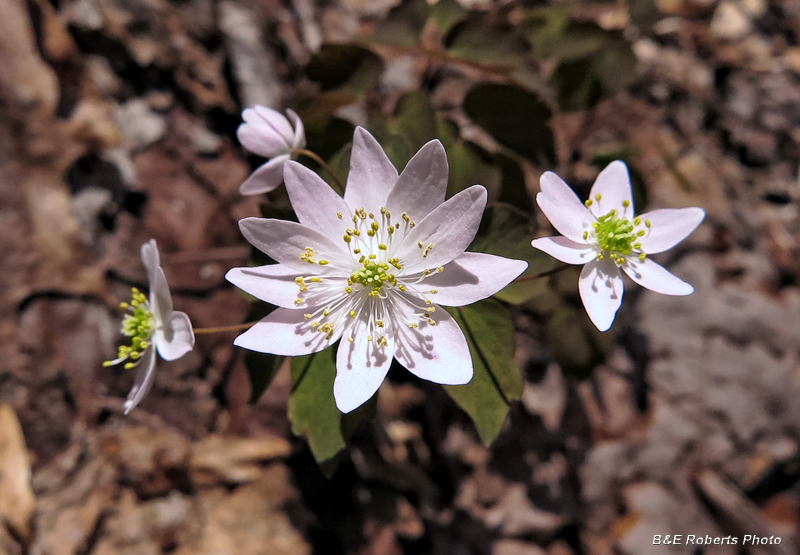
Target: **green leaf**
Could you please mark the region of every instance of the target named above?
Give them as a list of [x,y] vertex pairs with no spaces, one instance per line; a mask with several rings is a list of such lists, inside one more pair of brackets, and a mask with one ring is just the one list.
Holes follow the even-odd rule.
[[445,40],[445,44],[449,53],[454,56],[492,66],[512,67],[520,63],[526,51],[526,47],[522,40],[515,36],[512,29],[489,26],[484,19],[475,17],[461,22],[452,28]]
[[377,393],[364,404],[347,414],[342,414],[336,406],[333,394],[333,386],[336,374],[335,357],[336,345],[319,353],[293,358],[291,362],[292,391],[289,399],[288,414],[294,434],[305,436],[313,454],[323,472],[329,477],[335,472],[342,452],[353,433],[361,423],[371,420],[375,417],[377,406]]
[[251,395],[249,400],[249,404],[255,404],[260,398],[269,386],[283,363],[284,357],[247,350],[244,356],[244,362],[247,369],[250,380],[251,388]]
[[545,329],[545,333],[554,358],[566,374],[582,379],[588,377],[597,365],[603,362],[605,357],[593,335],[600,333],[593,326],[587,316],[579,313],[580,309],[570,308],[565,307],[555,312],[548,320]]
[[417,44],[421,32],[428,18],[430,11],[428,3],[424,0],[404,0],[400,5],[390,11],[387,17],[377,25],[374,32],[367,39],[374,43],[403,46],[413,46]]
[[488,446],[497,437],[507,416],[510,401],[521,399],[523,387],[520,371],[514,357],[514,329],[508,312],[500,303],[487,299],[465,307],[446,309],[456,320],[467,338],[473,363],[474,375],[470,383],[459,386],[445,386],[446,392],[472,417],[482,441]]
[[[512,206],[499,203],[488,207],[483,216],[479,230],[468,250],[474,252],[482,252],[515,259],[528,261],[528,267],[521,277],[532,276],[551,270],[558,265],[558,261],[541,251],[531,246],[531,241],[534,236],[531,216]],[[547,291],[546,279],[533,279],[526,281],[512,283],[493,297],[514,304],[520,304]]]
[[441,0],[433,5],[430,10],[430,17],[434,20],[441,31],[446,33],[468,13],[457,0]]
[[[319,125],[311,126],[305,125],[307,143],[306,148],[315,153],[325,160],[329,159],[341,150],[343,146],[347,144],[352,140],[354,129],[353,124],[346,120],[336,117],[330,117]],[[311,159],[306,156],[301,157],[302,162],[311,165]]]
[[335,362],[335,348],[330,348],[324,351],[306,356],[294,357],[291,361],[292,392],[289,399],[288,414],[294,435],[304,435],[315,458],[318,462],[330,460],[340,452],[346,444],[341,428],[342,414],[336,406],[333,394],[333,386],[336,373]]
[[406,139],[412,152],[419,150],[425,143],[436,138],[437,134],[437,125],[434,110],[430,102],[428,95],[421,91],[413,91],[404,95],[399,99],[395,108],[395,132]]
[[318,82],[323,92],[334,92],[345,93],[357,98],[361,97],[378,82],[384,68],[383,63],[378,55],[365,48],[350,44],[333,44],[327,43],[322,45],[319,51],[314,55],[305,68],[307,76],[313,81]]
[[502,171],[492,163],[491,159],[484,149],[471,142],[454,143],[449,147],[445,146],[449,165],[449,175],[447,193],[448,198],[477,183],[486,187],[490,199],[495,199],[499,194],[502,178]]
[[565,112],[581,110],[593,107],[603,98],[603,86],[599,78],[593,69],[591,61],[587,59],[581,59],[576,61],[566,62],[559,65],[551,76],[551,83],[556,92],[557,99],[560,109]]
[[517,86],[491,83],[477,85],[467,95],[464,101],[464,109],[471,119],[491,134],[498,142],[532,161],[545,167],[554,167],[556,162],[554,139],[553,134],[547,123],[551,116],[550,110],[533,94]]
[[401,172],[413,155],[413,152],[408,142],[404,137],[393,133],[381,137],[380,142],[392,164]]
[[527,190],[524,172],[516,160],[503,154],[496,154],[494,157],[495,164],[499,167],[502,173],[502,186],[497,201],[514,206],[528,213],[532,213],[533,207],[531,196]]

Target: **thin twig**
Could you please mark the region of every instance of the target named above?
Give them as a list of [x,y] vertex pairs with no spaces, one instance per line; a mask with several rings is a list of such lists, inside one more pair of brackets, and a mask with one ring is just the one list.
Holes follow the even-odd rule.
[[512,283],[517,283],[521,282],[530,281],[540,278],[555,274],[567,268],[571,267],[571,265],[565,265],[560,266],[553,269],[536,274],[525,276],[519,277],[512,281]]
[[249,322],[241,324],[221,327],[199,328],[194,328],[193,330],[195,335],[201,334],[205,334],[222,333],[247,329],[248,329],[258,322]]
[[319,156],[314,152],[304,149],[297,149],[292,151],[292,155],[304,155],[316,161],[331,177],[336,185],[335,188],[339,194],[343,194],[345,187],[327,163]]

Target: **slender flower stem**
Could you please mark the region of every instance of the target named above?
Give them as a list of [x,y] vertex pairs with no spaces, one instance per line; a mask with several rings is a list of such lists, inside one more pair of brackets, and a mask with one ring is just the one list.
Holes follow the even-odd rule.
[[336,186],[335,188],[339,194],[343,194],[345,187],[327,163],[322,158],[312,151],[305,149],[294,149],[291,154],[294,155],[304,155],[314,160],[323,167],[333,180]]
[[553,269],[536,274],[525,276],[519,277],[512,281],[512,283],[516,283],[530,281],[540,278],[555,274],[564,270],[572,266],[568,264],[564,264],[566,265],[559,266]]
[[194,328],[193,330],[195,335],[201,334],[205,334],[222,333],[247,329],[253,326],[256,322],[246,322],[246,323],[235,325],[221,327],[199,328]]

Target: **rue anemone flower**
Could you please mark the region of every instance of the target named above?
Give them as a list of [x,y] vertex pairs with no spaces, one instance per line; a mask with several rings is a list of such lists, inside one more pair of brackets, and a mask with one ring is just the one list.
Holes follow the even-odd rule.
[[246,349],[286,356],[305,355],[323,350],[340,340],[336,358],[337,373],[333,391],[337,407],[344,413],[352,411],[372,397],[382,383],[393,358],[418,377],[441,384],[462,385],[472,380],[473,366],[465,336],[453,318],[441,306],[463,306],[495,294],[525,270],[527,262],[481,253],[464,252],[476,234],[487,199],[486,189],[477,184],[444,201],[448,175],[447,157],[439,140],[423,145],[399,175],[378,142],[361,127],[355,130],[349,175],[343,199],[314,173],[296,162],[286,162],[285,186],[300,223],[274,219],[247,218],[240,221],[241,232],[250,243],[280,263],[274,265],[232,269],[225,277],[244,291],[279,308],[236,339],[235,344]]
[[580,296],[590,319],[601,332],[609,329],[622,302],[623,292],[622,272],[643,287],[662,294],[681,296],[691,294],[694,288],[652,260],[648,256],[670,249],[694,231],[704,218],[705,212],[697,207],[678,209],[659,209],[635,217],[630,179],[627,167],[622,161],[614,161],[601,171],[592,187],[589,199],[582,203],[569,186],[554,172],[545,172],[540,179],[541,192],[536,197],[538,205],[554,227],[564,236],[539,238],[532,241],[532,245],[566,264],[585,264],[579,279]]
[[240,193],[244,195],[252,195],[264,193],[274,190],[283,182],[283,173],[284,163],[292,157],[292,151],[304,148],[306,143],[303,124],[299,116],[290,109],[286,110],[288,118],[276,110],[258,105],[242,112],[243,123],[237,130],[237,136],[241,144],[253,153],[271,159],[254,171],[240,186]]
[[129,311],[123,318],[121,333],[130,339],[131,344],[118,347],[118,359],[104,362],[104,367],[124,363],[124,369],[137,368],[134,384],[124,404],[124,414],[129,413],[148,393],[153,383],[156,357],[156,352],[166,361],[176,360],[193,349],[195,338],[191,323],[187,315],[179,311],[173,311],[172,297],[163,271],[160,264],[156,241],[152,239],[141,246],[141,257],[148,274],[149,288],[149,298],[135,288],[132,289],[132,299],[130,303],[121,303],[120,307]]

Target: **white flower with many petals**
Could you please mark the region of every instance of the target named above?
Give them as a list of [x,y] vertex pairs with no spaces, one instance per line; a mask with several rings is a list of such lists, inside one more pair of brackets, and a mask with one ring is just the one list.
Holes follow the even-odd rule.
[[156,351],[166,361],[176,360],[192,350],[195,339],[190,320],[185,313],[173,310],[172,299],[163,270],[160,265],[156,241],[152,239],[141,247],[141,257],[148,274],[150,299],[135,288],[132,291],[132,299],[130,303],[121,303],[121,308],[131,311],[123,319],[121,333],[131,339],[131,346],[119,346],[117,359],[105,362],[103,366],[110,366],[125,362],[125,369],[138,368],[133,386],[124,404],[125,415],[131,411],[148,393],[153,383]]
[[279,112],[267,107],[258,105],[253,108],[245,109],[242,114],[244,122],[237,130],[237,136],[241,144],[252,152],[270,160],[254,171],[240,187],[240,193],[244,195],[252,195],[264,193],[274,190],[283,182],[283,164],[292,157],[292,151],[304,148],[306,143],[303,123],[297,114],[290,109],[285,110],[292,122]]
[[664,294],[681,296],[693,293],[693,287],[651,260],[648,256],[668,250],[692,233],[704,218],[705,212],[699,208],[653,210],[635,218],[630,178],[627,167],[622,161],[614,161],[600,173],[591,190],[589,198],[584,204],[562,179],[552,172],[545,172],[540,179],[541,192],[536,197],[538,205],[553,225],[563,236],[534,239],[532,245],[561,261],[570,264],[585,264],[580,276],[579,289],[582,301],[591,320],[601,332],[609,329],[622,302],[623,286],[621,271],[625,272],[633,281],[653,291]]
[[416,376],[441,384],[465,384],[472,378],[473,368],[467,342],[457,323],[441,306],[462,306],[493,295],[520,274],[528,264],[488,254],[464,252],[477,231],[488,195],[482,186],[475,185],[444,201],[448,175],[447,157],[440,141],[432,141],[420,148],[400,176],[378,143],[365,129],[355,129],[350,168],[344,198],[339,197],[320,177],[300,164],[287,162],[285,176],[287,190],[300,223],[271,219],[249,218],[240,221],[240,228],[249,242],[279,262],[275,265],[233,269],[225,277],[235,285],[258,298],[280,307],[235,340],[237,346],[257,351],[288,356],[304,355],[325,349],[341,338],[337,354],[334,394],[338,408],[347,413],[364,403],[378,390],[394,357]]

